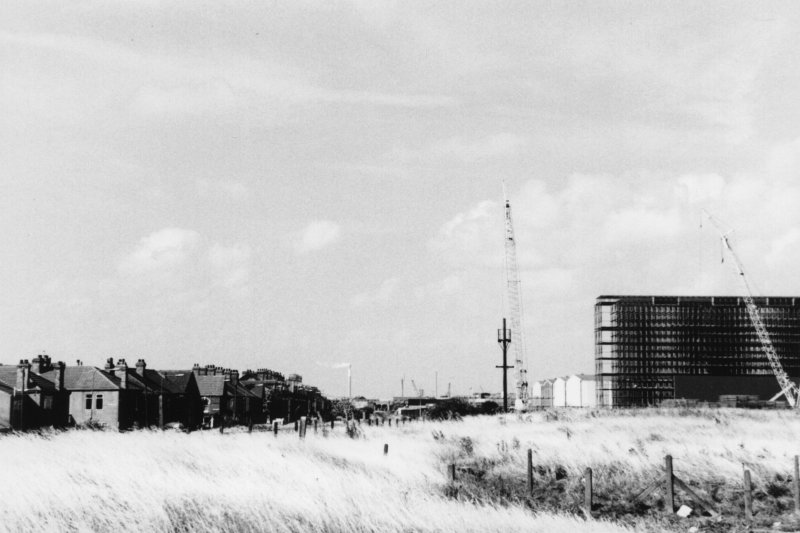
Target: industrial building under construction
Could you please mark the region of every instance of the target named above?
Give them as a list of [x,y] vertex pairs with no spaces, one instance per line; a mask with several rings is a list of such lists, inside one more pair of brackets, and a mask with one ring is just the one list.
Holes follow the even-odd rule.
[[[739,395],[769,400],[782,391],[769,358],[765,354],[764,341],[760,338],[749,314],[745,297],[635,296],[599,296],[595,306],[595,352],[598,406],[625,407],[657,405],[666,400],[685,398],[717,402],[721,396]],[[753,300],[785,373],[796,383],[800,373],[800,297],[760,297]]]

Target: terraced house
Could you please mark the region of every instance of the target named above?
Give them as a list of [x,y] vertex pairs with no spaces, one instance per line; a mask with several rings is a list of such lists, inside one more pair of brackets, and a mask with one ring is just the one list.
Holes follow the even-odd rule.
[[0,365],[0,427],[20,430],[33,429],[49,426],[60,427],[68,424],[68,394],[64,385],[64,372],[65,366],[63,362],[53,364],[48,356],[38,356],[31,362],[22,359],[17,366]]

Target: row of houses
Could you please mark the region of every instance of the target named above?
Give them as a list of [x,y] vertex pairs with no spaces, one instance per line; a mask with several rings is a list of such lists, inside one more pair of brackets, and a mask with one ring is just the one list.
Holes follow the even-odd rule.
[[534,408],[565,407],[597,407],[596,390],[596,376],[583,374],[573,374],[573,375],[537,381],[531,384],[529,396],[530,400],[530,406]]
[[240,379],[239,371],[211,365],[184,370],[156,370],[148,368],[144,359],[140,359],[132,367],[123,359],[108,359],[102,368],[84,365],[81,361],[71,367],[62,362],[53,362],[48,355],[40,355],[31,360],[22,360],[16,365],[0,365],[0,428],[20,430],[79,425],[94,425],[123,430],[139,427],[163,427],[171,425],[190,429],[217,427],[221,425],[262,423],[278,418],[290,421],[302,416],[325,413],[331,405],[315,387],[303,386],[301,376],[291,374],[287,380],[280,373],[266,369],[244,372]]

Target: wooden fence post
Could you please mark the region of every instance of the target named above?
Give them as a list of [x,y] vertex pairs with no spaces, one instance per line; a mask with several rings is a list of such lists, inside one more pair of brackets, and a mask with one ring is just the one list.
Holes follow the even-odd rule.
[[389,446],[387,442],[385,445],[384,443],[384,455],[388,455]]
[[456,465],[454,464],[450,464],[448,468],[449,472],[449,477],[451,482],[455,482],[456,480]]
[[314,418],[314,432],[317,433],[318,429],[318,424],[319,420],[318,418]]
[[334,427],[335,419],[331,419],[331,428],[333,431]]
[[744,470],[744,494],[745,514],[745,518],[749,526],[752,522],[753,518],[752,509],[752,492],[751,475],[749,470]]
[[296,420],[294,422],[294,429],[296,432],[299,431],[299,422],[300,421]]
[[527,453],[527,472],[526,487],[528,495],[532,495],[533,491],[533,473],[532,450],[528,448]]
[[277,420],[273,421],[273,430],[275,437],[277,437],[279,429],[279,425]]
[[305,438],[307,423],[307,418],[304,416],[300,418],[298,430],[298,435],[300,439],[304,439]]
[[591,516],[591,514],[593,503],[593,488],[592,469],[587,467],[585,470],[584,478],[585,480],[584,503],[584,508],[587,516]]
[[667,455],[665,458],[665,507],[667,512],[671,514],[675,513],[674,496],[673,460],[672,455]]
[[794,497],[794,503],[795,513],[800,513],[800,457],[796,455],[794,457],[794,475],[793,479]]

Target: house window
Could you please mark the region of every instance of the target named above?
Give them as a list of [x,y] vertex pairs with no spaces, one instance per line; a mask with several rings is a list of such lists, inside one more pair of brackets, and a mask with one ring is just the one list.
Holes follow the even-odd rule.
[[86,394],[85,397],[85,409],[90,410],[91,410],[92,406],[92,394]]
[[99,410],[103,409],[103,395],[101,394],[97,394],[96,396],[95,407],[98,411]]

